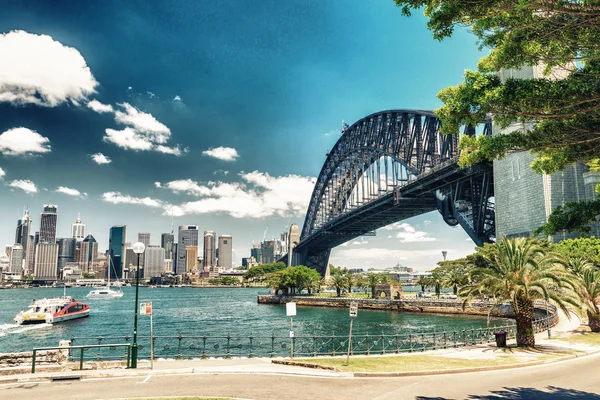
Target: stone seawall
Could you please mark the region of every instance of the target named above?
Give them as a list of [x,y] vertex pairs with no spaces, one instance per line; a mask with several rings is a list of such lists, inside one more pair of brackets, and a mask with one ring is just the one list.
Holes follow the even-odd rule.
[[[46,351],[38,351],[36,355],[36,365],[47,365],[51,364],[58,365],[65,363],[68,358],[68,350],[50,350]],[[12,367],[24,365],[31,365],[32,359],[32,352],[19,352],[15,353],[0,353],[0,368],[8,367]]]
[[[492,304],[485,302],[474,302],[470,305],[463,306],[463,302],[459,300],[434,300],[430,299],[418,300],[384,300],[362,299],[340,298],[326,298],[294,296],[258,295],[258,303],[263,304],[284,304],[293,300],[299,306],[348,308],[351,302],[357,302],[359,309],[386,310],[391,311],[421,313],[428,313],[458,315],[487,316],[490,308]],[[496,305],[490,315],[494,317],[505,318],[514,318],[514,313],[511,307],[507,305]],[[546,316],[541,309],[536,309],[537,318]]]

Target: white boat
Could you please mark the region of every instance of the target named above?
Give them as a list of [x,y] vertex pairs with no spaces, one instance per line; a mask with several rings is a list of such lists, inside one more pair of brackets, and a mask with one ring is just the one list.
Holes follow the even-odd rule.
[[89,305],[75,301],[75,299],[69,296],[64,296],[59,298],[42,299],[33,301],[26,311],[19,312],[14,318],[15,323],[21,325],[25,324],[48,323],[56,323],[89,316]]
[[[87,298],[102,299],[120,298],[123,297],[123,293],[121,289],[121,282],[117,281],[112,286],[118,288],[118,290],[112,290],[110,282],[110,271],[108,271],[107,287],[96,288],[88,293]],[[110,256],[109,257],[109,264],[112,264]]]

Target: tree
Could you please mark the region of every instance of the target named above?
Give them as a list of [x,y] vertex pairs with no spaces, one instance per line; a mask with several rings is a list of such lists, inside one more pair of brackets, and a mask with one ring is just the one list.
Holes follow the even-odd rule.
[[463,274],[458,271],[452,271],[447,275],[443,277],[443,282],[444,286],[453,288],[453,294],[456,295],[458,294],[458,288],[466,284],[467,282],[467,276]]
[[598,268],[600,268],[600,238],[588,237],[586,238],[582,238],[563,240],[552,246],[552,250],[562,255],[566,260],[578,260],[587,262],[592,264]]
[[588,324],[592,332],[600,332],[600,310],[599,306],[600,300],[600,271],[591,266],[586,268],[580,276],[583,282],[581,293],[588,318]]
[[441,291],[441,289],[444,283],[444,279],[442,275],[439,271],[433,271],[431,277],[428,278],[428,283],[429,285],[434,287],[436,295],[439,299]]
[[428,278],[422,275],[417,279],[416,284],[420,286],[421,286],[421,291],[424,292],[426,288],[429,284]]
[[346,276],[340,274],[336,274],[331,277],[330,283],[331,287],[336,289],[336,293],[337,297],[341,297],[341,291],[347,287],[347,280]]
[[233,285],[237,285],[239,284],[239,280],[237,278],[233,277],[223,277],[220,279],[220,283],[223,285],[227,285],[228,286]]
[[376,294],[376,286],[381,282],[381,278],[380,274],[372,273],[367,276],[367,280],[366,282],[368,287],[370,287],[371,291],[371,298],[375,298]]
[[514,310],[517,330],[516,338],[518,346],[535,346],[535,341],[533,329],[534,301],[540,299],[553,302],[568,315],[567,303],[579,307],[580,300],[579,289],[580,285],[574,276],[567,271],[563,262],[560,258],[541,247],[536,241],[522,238],[508,240],[505,236],[497,246],[497,253],[494,259],[488,260],[490,267],[474,269],[471,273],[472,282],[461,289],[459,293],[465,297],[465,304],[475,298],[484,297],[491,297],[496,305],[507,300]]
[[[441,90],[438,95],[444,105],[435,112],[441,120],[443,133],[457,134],[461,125],[475,125],[492,115],[495,124],[503,128],[515,122],[523,122],[522,128],[502,135],[488,136],[462,136],[459,147],[461,151],[460,165],[465,166],[502,157],[512,151],[531,151],[539,155],[531,165],[538,173],[550,173],[560,170],[577,161],[586,161],[592,169],[600,167],[600,6],[597,1],[552,1],[542,0],[502,1],[424,0],[394,0],[402,9],[403,14],[409,16],[412,10],[423,7],[434,38],[440,40],[452,36],[455,26],[469,26],[478,39],[480,47],[491,49],[490,54],[480,60],[477,71],[466,71],[462,84]],[[600,216],[600,200],[572,203],[552,213],[543,230],[546,235],[562,230],[585,232],[590,222]],[[525,66],[538,66],[544,75],[529,79],[512,79],[509,73],[498,74],[497,71],[521,68]]]
[[320,274],[315,270],[301,265],[299,266],[289,267],[279,271],[273,272],[268,275],[267,281],[269,286],[276,290],[283,290],[287,293],[295,294],[297,289],[299,293],[306,288],[310,291],[321,279]]

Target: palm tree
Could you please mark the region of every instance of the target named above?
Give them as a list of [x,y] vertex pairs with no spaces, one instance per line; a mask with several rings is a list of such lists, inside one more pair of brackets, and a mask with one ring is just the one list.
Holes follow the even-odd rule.
[[434,272],[430,278],[428,278],[428,281],[429,285],[434,286],[436,295],[439,299],[441,291],[441,289],[444,283],[444,280],[442,276],[438,273]]
[[340,274],[336,274],[332,276],[330,281],[331,287],[335,288],[336,290],[337,297],[341,297],[341,290],[342,290],[347,287],[347,281],[346,277]]
[[597,270],[594,265],[581,258],[576,258],[569,261],[569,270],[579,278],[582,284],[580,288],[580,294],[583,300],[583,305],[587,313],[589,326],[592,332],[600,332],[600,309],[598,305],[600,302],[600,271]]
[[421,286],[421,291],[424,292],[426,288],[429,284],[428,278],[422,275],[417,279],[416,284]]
[[458,288],[466,283],[466,275],[462,274],[457,271],[452,271],[448,275],[444,277],[443,282],[444,280],[444,286],[453,288],[453,294],[456,295],[458,294]]
[[376,287],[380,282],[380,275],[378,274],[372,273],[368,275],[367,280],[367,284],[371,289],[371,298],[375,298]]
[[550,300],[568,315],[567,303],[579,307],[580,296],[578,290],[579,284],[574,276],[567,271],[562,260],[553,254],[548,253],[532,240],[521,238],[508,240],[505,236],[497,246],[497,253],[487,259],[490,268],[475,268],[471,274],[472,282],[460,290],[461,295],[466,296],[465,303],[470,302],[473,298],[488,296],[494,299],[495,304],[505,301],[509,302],[515,312],[517,345],[530,347],[535,345],[533,326],[534,306],[534,301],[539,299]]

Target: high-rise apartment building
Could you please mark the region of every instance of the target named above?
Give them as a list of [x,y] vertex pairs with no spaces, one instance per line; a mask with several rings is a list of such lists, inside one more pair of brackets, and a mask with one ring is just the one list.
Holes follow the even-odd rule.
[[217,266],[216,260],[216,256],[215,252],[216,246],[216,231],[204,231],[204,238],[203,261],[203,266],[205,270],[210,267]]
[[93,236],[91,234],[86,236],[86,238],[78,245],[80,246],[79,257],[76,261],[79,265],[82,271],[87,272],[90,270],[94,263],[98,250],[98,244]]
[[23,266],[24,254],[23,247],[19,244],[15,244],[10,247],[9,260],[9,273],[14,275],[21,274]]
[[160,276],[164,273],[165,251],[162,247],[155,245],[156,246],[150,245],[145,249],[144,256],[144,262],[143,277],[147,279]]
[[173,249],[174,239],[174,235],[170,233],[163,233],[161,236],[161,247],[166,250],[165,251],[165,259],[172,259],[174,254]]
[[40,243],[56,243],[57,219],[58,213],[56,205],[44,205],[43,212],[41,213],[40,224]]
[[198,246],[187,246],[186,249],[186,272],[189,272],[193,270],[197,270],[198,268]]
[[58,244],[49,242],[39,243],[36,247],[34,269],[33,277],[37,280],[54,280],[58,278],[58,252],[59,248]]
[[261,249],[261,245],[259,244],[253,244],[253,246],[251,249],[251,257],[253,257],[258,264],[262,264]]
[[18,220],[15,238],[15,244],[20,244],[22,247],[23,256],[22,263],[23,265],[19,267],[19,273],[23,267],[26,274],[29,274],[30,267],[33,268],[33,258],[35,246],[32,236],[33,233],[31,228],[32,222],[27,209],[26,208],[23,217]]
[[150,233],[138,233],[138,242],[144,243],[145,247],[149,247],[150,245]]
[[67,263],[74,263],[77,244],[76,238],[57,238],[58,250],[58,263],[57,267],[58,271],[63,270]]
[[79,214],[76,220],[76,221],[72,226],[72,238],[77,239],[75,240],[79,242],[82,241],[85,237],[85,235],[86,225],[82,223]]
[[175,269],[175,274],[178,275],[185,273],[186,267],[186,246],[198,246],[198,235],[199,233],[198,226],[194,225],[186,225],[184,226],[179,226],[178,236],[177,253]]
[[218,262],[218,266],[223,267],[227,269],[231,269],[233,265],[232,264],[233,260],[232,247],[232,236],[228,235],[223,235],[218,237],[218,255],[219,253]]
[[109,259],[109,263],[108,268],[111,280],[118,278],[121,279],[123,278],[125,252],[126,230],[126,226],[114,226],[110,228],[109,235],[109,247],[108,251]]

